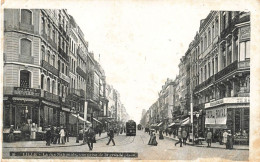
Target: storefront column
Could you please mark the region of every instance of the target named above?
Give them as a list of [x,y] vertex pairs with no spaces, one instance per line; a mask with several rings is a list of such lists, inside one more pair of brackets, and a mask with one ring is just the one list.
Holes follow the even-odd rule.
[[[8,127],[10,127],[11,124],[12,126],[13,122],[12,116],[13,108],[12,103],[10,103],[9,114],[9,121],[10,119]],[[5,110],[6,110],[6,109],[5,108]]]
[[235,132],[235,122],[236,124],[235,117],[235,113],[236,109],[233,109],[232,112],[232,120],[233,124],[232,122],[233,127],[232,130],[231,129],[233,136]]
[[241,123],[240,124],[241,128],[239,129],[244,130],[244,108],[242,108],[240,112],[241,116],[240,117],[240,121]]

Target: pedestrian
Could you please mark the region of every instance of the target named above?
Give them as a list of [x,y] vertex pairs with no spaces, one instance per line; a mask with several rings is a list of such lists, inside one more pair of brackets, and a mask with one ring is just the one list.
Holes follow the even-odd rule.
[[46,142],[46,146],[50,146],[52,136],[50,126],[48,126],[46,130],[45,138]]
[[150,145],[157,146],[158,144],[158,142],[156,140],[156,134],[153,132],[151,132],[150,135],[150,139],[148,143],[148,145]]
[[159,139],[164,139],[163,134],[163,132],[160,128],[159,133]]
[[181,126],[178,131],[178,136],[179,142],[178,140],[175,144],[175,146],[180,143],[180,147],[182,147],[182,131]]
[[99,137],[100,137],[102,132],[102,128],[100,126],[99,131]]
[[208,129],[206,139],[207,137],[207,141],[208,145],[207,147],[211,147],[212,139],[212,131],[211,133],[210,129]]
[[227,137],[228,135],[227,130],[224,130],[223,137],[223,144],[227,145],[226,146],[226,150],[228,148],[227,141]]
[[55,131],[53,126],[52,125],[50,129],[51,131],[51,143],[54,143],[55,137]]
[[10,126],[9,137],[9,142],[13,142],[14,140],[14,125],[12,125]]
[[64,130],[65,132],[65,142],[69,142],[69,135],[70,135],[68,130],[65,126]]
[[62,125],[59,133],[60,137],[60,139],[62,144],[65,144],[65,132],[63,128],[63,127]]
[[86,141],[84,141],[88,144],[89,150],[93,150],[93,144],[95,136],[95,133],[91,126],[91,124],[88,124],[86,128],[85,133]]
[[233,137],[231,133],[231,130],[228,130],[227,134],[228,132],[227,138],[227,142],[226,149],[233,149]]
[[60,133],[59,135],[60,131],[60,128],[58,126],[55,133],[56,139],[56,143],[60,144]]
[[182,132],[183,144],[186,145],[187,137],[187,132],[184,128]]
[[108,134],[109,138],[109,140],[107,144],[108,146],[112,140],[113,146],[115,146],[114,137],[114,131],[111,127]]
[[37,131],[35,123],[32,123],[31,131],[31,135],[30,136],[31,140],[36,140],[36,131]]

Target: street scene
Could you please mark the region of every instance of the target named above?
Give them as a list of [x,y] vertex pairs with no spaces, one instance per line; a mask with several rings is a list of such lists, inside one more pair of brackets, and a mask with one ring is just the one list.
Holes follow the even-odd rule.
[[[39,159],[44,158],[41,156],[10,156],[9,151],[35,151],[36,147],[37,150],[42,152],[46,151],[50,152],[54,152],[58,150],[64,152],[134,152],[138,153],[138,157],[134,158],[122,158],[118,157],[114,159],[136,160],[140,159],[153,160],[195,160],[201,158],[207,158],[222,159],[238,161],[243,161],[248,160],[249,152],[248,148],[243,146],[236,147],[232,150],[226,150],[223,146],[221,147],[217,146],[213,148],[207,148],[205,143],[204,143],[198,147],[186,144],[182,147],[173,145],[178,141],[166,136],[164,140],[159,140],[159,135],[157,134],[157,139],[158,145],[156,146],[148,145],[149,140],[150,136],[142,130],[138,130],[136,136],[127,136],[123,133],[115,136],[114,140],[116,145],[114,147],[111,143],[108,147],[107,145],[108,139],[104,133],[101,137],[97,137],[97,141],[94,145],[93,151],[90,151],[87,145],[82,145],[82,140],[80,144],[75,144],[75,138],[70,138],[70,142],[69,142],[64,145],[51,145],[50,147],[46,147],[45,142],[41,141],[33,142],[17,142],[16,144],[12,143],[3,143],[3,158],[34,158]],[[69,159],[73,159],[74,157],[56,156],[43,157],[45,158],[54,159],[60,158]],[[107,159],[100,157],[87,157],[91,159]],[[86,159],[86,157],[77,157],[75,158]]]
[[146,6],[141,3],[108,3],[98,6],[88,2],[81,8],[73,7],[69,9],[15,9],[5,8],[3,18],[4,35],[3,52],[3,106],[2,159],[94,159],[131,160],[194,160],[208,158],[216,160],[249,161],[250,128],[250,42],[251,36],[250,11],[202,10],[192,9],[188,12],[184,10],[178,10],[178,6],[163,6],[153,3]]

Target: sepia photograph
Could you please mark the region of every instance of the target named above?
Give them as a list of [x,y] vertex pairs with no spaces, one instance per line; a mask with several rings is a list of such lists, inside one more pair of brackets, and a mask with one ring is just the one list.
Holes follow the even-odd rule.
[[[37,159],[42,160],[177,160],[184,160],[249,161],[259,158],[257,153],[250,152],[259,146],[253,142],[260,135],[258,122],[260,111],[256,110],[259,100],[252,98],[257,103],[250,103],[250,96],[259,97],[259,78],[254,71],[251,76],[252,61],[257,64],[256,49],[251,40],[258,40],[251,30],[258,27],[252,20],[256,21],[257,13],[250,4],[244,1],[238,8],[239,1],[227,1],[223,8],[217,7],[218,1],[207,3],[200,0],[196,5],[190,1],[89,1],[54,1],[47,5],[24,3],[17,1],[17,5],[2,1],[1,8],[2,49],[1,72],[2,101],[1,132],[2,160],[20,159],[27,160]],[[256,79],[258,77],[258,84],[250,84],[250,78]],[[253,1],[257,6],[260,2]]]

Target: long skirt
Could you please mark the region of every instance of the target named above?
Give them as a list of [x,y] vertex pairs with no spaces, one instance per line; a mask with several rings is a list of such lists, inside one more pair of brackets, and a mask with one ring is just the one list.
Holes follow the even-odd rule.
[[157,144],[156,137],[154,136],[152,137],[151,137],[148,143],[148,145],[152,145],[157,146],[158,142]]

